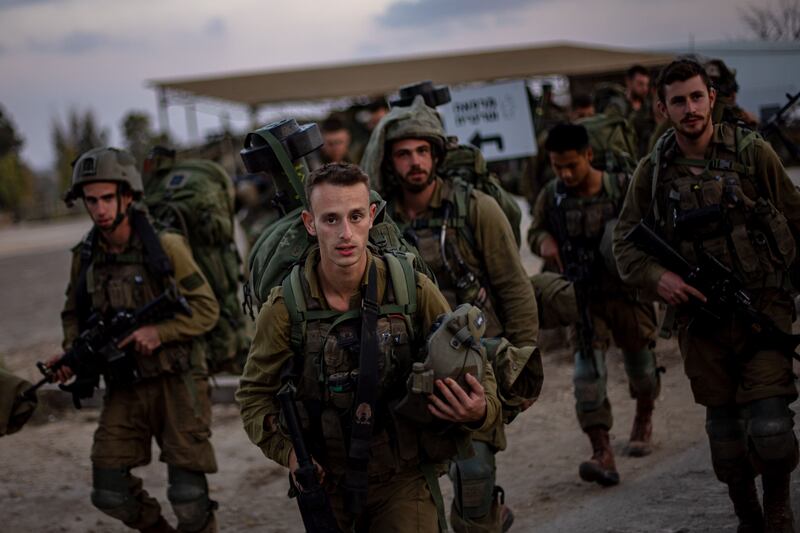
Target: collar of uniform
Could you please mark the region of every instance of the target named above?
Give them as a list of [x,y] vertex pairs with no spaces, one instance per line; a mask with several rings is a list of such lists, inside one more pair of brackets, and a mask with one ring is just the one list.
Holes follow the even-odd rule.
[[[587,200],[591,200],[595,198],[605,197],[611,195],[608,189],[609,182],[612,177],[608,173],[607,171],[602,171],[601,180],[601,187],[598,193],[592,196],[580,196],[576,194],[574,188],[563,187],[566,192],[567,197],[571,198]],[[554,181],[554,185],[557,187],[559,181]]]
[[98,251],[111,255],[118,255],[133,251],[141,251],[143,247],[141,240],[138,236],[135,231],[131,231],[129,240],[124,247],[122,251],[112,254],[109,253],[109,245],[101,233],[97,241]]
[[[320,260],[320,255],[319,248],[315,247],[308,255],[304,267],[304,276],[308,283],[310,296],[318,302],[323,309],[330,309],[321,287],[320,280],[317,271],[317,266]],[[361,307],[361,294],[368,281],[368,274],[371,266],[375,259],[368,247],[365,251],[367,255],[366,267],[362,276],[361,283],[362,291],[352,296],[349,303],[349,309],[355,309]],[[382,295],[382,284],[378,284],[378,296],[380,302]],[[377,265],[379,271],[382,269],[379,261]],[[380,272],[378,272],[379,282],[381,277]]]

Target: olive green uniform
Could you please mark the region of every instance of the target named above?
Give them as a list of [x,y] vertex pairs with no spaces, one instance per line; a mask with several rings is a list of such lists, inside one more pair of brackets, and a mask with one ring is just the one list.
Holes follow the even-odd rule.
[[[684,159],[672,133],[662,137],[651,155],[640,162],[625,201],[614,237],[614,253],[624,281],[653,292],[666,269],[653,258],[622,238],[642,218],[694,264],[703,250],[730,268],[751,294],[754,306],[767,314],[782,329],[790,332],[793,315],[787,272],[796,255],[796,236],[800,234],[800,196],[768,143],[743,130],[724,123],[716,125],[703,161]],[[797,396],[789,355],[766,347],[738,318],[725,318],[717,321],[694,314],[682,305],[676,310],[681,352],[696,402],[707,407],[707,429],[715,472],[720,480],[735,488],[755,475],[752,466],[765,475],[790,472],[797,464],[798,454],[791,413],[786,404]],[[707,217],[692,225],[693,214],[711,211],[721,213],[720,217]],[[691,167],[704,168],[699,176],[691,172]]]
[[[91,453],[94,474],[93,503],[101,510],[134,528],[144,528],[159,521],[160,505],[142,489],[142,481],[128,472],[132,468],[148,464],[151,459],[151,441],[154,437],[161,450],[160,460],[168,464],[170,481],[168,497],[179,519],[179,528],[186,531],[214,531],[213,502],[208,500],[204,474],[216,472],[217,466],[209,438],[211,414],[204,346],[197,338],[214,327],[219,316],[219,306],[210,287],[196,263],[184,238],[176,234],[163,233],[159,237],[160,243],[173,268],[178,289],[186,299],[192,311],[192,316],[178,315],[171,319],[156,324],[162,346],[152,357],[134,353],[142,380],[128,386],[108,386]],[[162,293],[162,280],[155,279],[146,266],[142,241],[133,231],[131,240],[120,254],[109,254],[102,238],[98,240],[86,273],[86,284],[92,310],[103,314],[112,310],[139,308]],[[65,350],[80,332],[77,304],[83,242],[74,248],[71,275],[62,316]]]
[[[539,196],[534,206],[533,219],[527,236],[532,252],[538,254],[543,240],[553,237],[562,247],[564,238],[575,240],[574,246],[579,246],[578,240],[588,242],[593,259],[591,267],[594,280],[589,293],[589,311],[594,332],[593,343],[596,372],[587,366],[585,354],[575,353],[575,383],[576,411],[582,430],[598,425],[610,430],[613,423],[611,407],[606,394],[606,375],[605,354],[612,339],[622,352],[632,398],[655,399],[660,389],[654,354],[651,350],[656,334],[656,320],[652,303],[639,300],[635,292],[620,281],[603,260],[599,245],[607,224],[615,218],[621,202],[617,197],[625,184],[613,183],[618,177],[603,173],[601,191],[593,198],[582,198],[575,195],[558,180],[548,183]],[[554,224],[554,217],[562,216],[560,210],[566,211],[565,215],[567,236],[561,236]],[[566,316],[570,314],[561,309],[548,309],[556,302],[542,301],[543,315],[557,314]],[[562,189],[566,195],[560,205],[556,204],[557,189]]]
[[[366,505],[360,516],[354,516],[345,509],[342,483],[346,468],[345,432],[339,422],[340,417],[352,407],[352,393],[328,388],[333,375],[349,375],[359,364],[342,340],[354,336],[354,327],[345,321],[333,327],[323,321],[308,321],[303,345],[303,376],[298,383],[298,408],[304,411],[303,400],[322,401],[320,420],[322,443],[306,434],[307,445],[319,447],[314,455],[326,472],[325,485],[331,497],[333,510],[342,530],[407,531],[434,531],[438,526],[436,505],[422,468],[427,464],[442,473],[447,459],[458,450],[449,445],[453,431],[462,439],[469,434],[459,427],[447,433],[447,438],[439,437],[395,414],[392,407],[404,392],[412,361],[421,361],[419,347],[438,316],[449,311],[447,303],[429,278],[416,274],[416,311],[410,318],[411,330],[402,315],[392,314],[378,317],[379,349],[388,362],[381,371],[379,400],[367,471],[369,479]],[[280,408],[276,395],[281,385],[281,373],[288,361],[296,354],[292,346],[293,327],[282,287],[275,287],[259,313],[255,336],[236,398],[240,404],[245,430],[250,438],[271,459],[288,468],[292,443],[278,423]],[[302,266],[302,280],[306,299],[315,309],[329,310],[317,273],[319,253],[315,248]],[[495,426],[501,413],[493,371],[487,361],[483,383],[487,400],[486,418],[473,430],[484,431]],[[384,261],[368,251],[367,267],[361,284],[366,286],[371,266],[375,266],[378,302],[386,302],[392,295],[387,289],[387,267]],[[352,297],[349,309],[360,309],[361,294]],[[326,374],[322,386],[317,378],[319,364]],[[311,431],[307,423],[303,432]]]

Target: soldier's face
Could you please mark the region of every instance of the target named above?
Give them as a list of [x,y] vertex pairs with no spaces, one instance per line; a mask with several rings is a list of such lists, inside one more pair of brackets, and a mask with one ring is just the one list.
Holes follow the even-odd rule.
[[555,174],[568,188],[579,187],[587,178],[591,170],[591,165],[592,153],[591,148],[587,148],[587,150],[582,152],[575,150],[570,150],[562,153],[554,152],[549,153],[551,165]]
[[330,162],[342,162],[348,154],[350,142],[350,133],[345,129],[323,133],[324,144],[322,150]]
[[94,223],[101,231],[108,231],[114,228],[114,222],[118,214],[126,212],[132,201],[132,197],[130,193],[123,193],[118,199],[117,192],[118,184],[113,182],[97,182],[87,184],[83,186],[83,193],[84,203],[88,212]]
[[716,95],[715,91],[707,87],[699,75],[684,81],[676,81],[664,87],[664,101],[659,101],[658,106],[660,111],[667,116],[678,134],[689,139],[697,139],[711,126],[711,115]]
[[649,92],[650,78],[642,74],[636,74],[631,78],[626,79],[626,83],[631,96],[638,100],[644,100],[647,96]]
[[428,141],[419,139],[403,139],[393,143],[391,149],[391,156],[395,171],[401,178],[403,188],[412,192],[419,192],[425,189],[433,180],[434,159],[431,146]]
[[376,206],[369,203],[369,189],[363,184],[359,183],[345,186],[322,183],[313,187],[309,201],[311,210],[302,212],[303,222],[309,234],[317,237],[322,261],[343,268],[351,267],[365,260],[365,250],[370,229],[374,219]]

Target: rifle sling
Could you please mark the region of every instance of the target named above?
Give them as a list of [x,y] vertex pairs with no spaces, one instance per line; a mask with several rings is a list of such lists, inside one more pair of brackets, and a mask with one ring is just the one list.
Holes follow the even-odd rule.
[[355,400],[346,473],[345,474],[346,504],[348,511],[356,515],[360,514],[366,503],[368,480],[367,468],[369,459],[369,449],[373,430],[379,379],[378,356],[377,322],[379,310],[377,299],[377,271],[374,261],[370,267],[365,295],[362,299],[362,323],[359,362],[359,375]]

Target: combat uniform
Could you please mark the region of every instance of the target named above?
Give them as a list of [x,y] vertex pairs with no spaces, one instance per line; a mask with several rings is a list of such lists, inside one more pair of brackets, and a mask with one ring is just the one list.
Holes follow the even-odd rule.
[[[388,167],[388,146],[394,141],[404,139],[422,139],[430,142],[437,163],[444,161],[446,140],[439,116],[418,96],[411,107],[393,109],[381,122],[371,138],[362,166],[377,183],[392,184],[397,188],[386,193],[390,215],[417,249],[435,275],[438,286],[452,307],[466,302],[480,307],[487,316],[486,337],[504,336],[514,346],[527,348],[509,367],[517,370],[526,369],[525,374],[515,374],[511,383],[505,379],[509,375],[498,370],[498,357],[494,363],[500,391],[515,387],[530,395],[528,401],[536,400],[542,384],[541,358],[537,348],[538,322],[534,294],[520,260],[517,242],[504,212],[492,197],[474,189],[470,184],[458,178],[444,180],[436,176],[433,195],[427,209],[411,220],[402,208],[399,178]],[[455,495],[451,517],[455,531],[498,531],[502,528],[498,499],[502,500],[502,489],[494,485],[496,476],[495,454],[506,447],[504,424],[511,421],[520,411],[521,402],[507,403],[504,398],[504,413],[495,426],[476,433],[472,438],[476,456],[466,461],[454,461],[451,471]]]
[[[141,379],[133,384],[116,386],[109,383],[92,448],[93,481],[92,503],[102,511],[136,529],[145,529],[160,520],[159,503],[142,489],[142,480],[130,474],[130,469],[148,464],[151,459],[151,440],[155,438],[161,450],[160,460],[168,465],[169,483],[168,498],[178,519],[180,531],[216,531],[213,515],[214,503],[208,498],[205,474],[216,472],[217,466],[209,438],[211,413],[204,345],[196,338],[213,328],[219,316],[219,306],[210,287],[196,263],[184,238],[176,234],[164,233],[159,236],[160,243],[174,270],[174,279],[180,292],[186,299],[192,311],[192,317],[182,315],[156,324],[162,347],[151,356],[134,353]],[[85,251],[91,253],[85,275],[85,292],[90,311],[104,315],[114,310],[139,308],[164,292],[166,280],[156,278],[148,267],[141,238],[132,230],[130,242],[121,253],[110,254],[104,240],[98,237],[92,246],[91,235],[73,249],[71,275],[62,316],[65,350],[82,330],[82,312],[79,307],[82,271],[81,256]]]
[[[641,160],[628,193],[614,237],[614,252],[624,281],[653,291],[666,269],[623,237],[638,221],[643,220],[695,265],[701,252],[710,254],[731,270],[750,292],[754,306],[768,315],[783,331],[791,331],[794,306],[789,290],[788,273],[796,257],[796,236],[800,234],[800,197],[770,146],[751,132],[724,123],[714,125],[713,136],[702,161],[684,158],[671,131],[660,139],[650,157]],[[716,320],[692,312],[686,305],[677,307],[680,348],[696,402],[707,407],[707,430],[715,474],[727,485],[741,523],[760,528],[760,508],[753,479],[757,472],[763,474],[765,511],[768,519],[787,503],[789,474],[798,463],[798,450],[788,403],[797,397],[790,356],[766,346],[744,322],[732,315]]]
[[[576,351],[574,377],[577,418],[584,432],[597,425],[610,431],[613,423],[611,407],[606,392],[606,373],[605,354],[612,339],[622,352],[632,398],[650,405],[657,398],[660,388],[653,347],[656,334],[655,312],[651,302],[640,301],[635,291],[620,282],[615,268],[607,263],[601,250],[601,242],[607,227],[612,224],[621,206],[621,198],[627,184],[624,175],[602,174],[602,189],[595,197],[579,197],[559,180],[550,181],[540,194],[534,206],[533,220],[527,236],[532,252],[538,254],[544,239],[554,238],[561,249],[567,241],[585,253],[590,271],[589,310],[593,331],[594,364],[585,355]],[[570,315],[562,309],[547,309],[551,302],[542,301],[543,317],[556,313]],[[568,293],[558,290],[559,295]],[[562,261],[568,260],[562,254]]]
[[[275,287],[258,315],[256,333],[237,395],[246,432],[270,459],[288,468],[292,444],[279,422],[280,407],[276,395],[281,385],[281,373],[292,357],[300,357],[302,373],[298,380],[297,406],[304,424],[305,439],[314,457],[326,471],[325,486],[330,495],[334,512],[342,530],[399,531],[435,531],[438,527],[437,506],[441,501],[436,478],[452,455],[469,448],[467,426],[453,428],[445,434],[437,434],[398,415],[394,408],[406,393],[406,383],[413,361],[421,361],[420,348],[437,317],[449,311],[447,303],[430,280],[419,273],[415,277],[416,309],[408,318],[398,312],[380,315],[377,322],[379,345],[379,388],[374,430],[369,444],[370,458],[367,467],[368,483],[367,500],[360,515],[355,516],[345,504],[344,478],[347,468],[348,413],[352,411],[354,393],[341,385],[341,377],[351,375],[358,367],[358,343],[359,320],[339,320],[343,313],[330,312],[317,272],[320,252],[315,248],[304,262],[299,279],[308,310],[321,311],[328,318],[306,321],[301,347],[293,339],[296,323],[292,321],[284,287]],[[383,306],[397,302],[394,281],[389,286],[386,260],[367,251],[367,264],[362,283],[363,294],[373,267],[377,281],[377,300]],[[495,426],[501,412],[493,372],[487,361],[483,381],[487,402],[486,417],[470,429],[485,431]],[[358,294],[350,300],[350,310],[361,308],[362,294]]]

